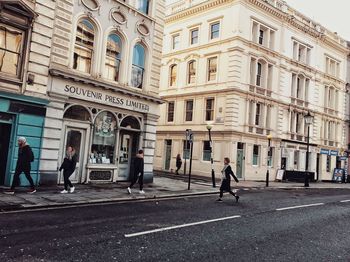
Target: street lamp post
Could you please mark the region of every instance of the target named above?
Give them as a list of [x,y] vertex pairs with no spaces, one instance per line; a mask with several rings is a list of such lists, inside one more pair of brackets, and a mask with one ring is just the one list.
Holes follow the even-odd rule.
[[215,178],[215,174],[213,164],[212,147],[212,142],[211,133],[212,125],[208,124],[207,127],[208,133],[209,133],[210,149],[211,166],[211,170],[212,184],[214,188],[216,187]]
[[309,153],[310,141],[309,143],[310,137],[310,127],[313,122],[313,116],[312,116],[309,111],[308,114],[304,116],[305,122],[305,123],[307,126],[307,147],[306,164],[306,173],[304,183],[304,187],[309,187]]
[[271,146],[271,142],[272,136],[270,133],[268,136],[267,134],[268,144],[268,152],[267,157],[268,155],[267,164],[266,180],[266,187],[270,186],[269,185],[269,170],[270,168],[269,161]]

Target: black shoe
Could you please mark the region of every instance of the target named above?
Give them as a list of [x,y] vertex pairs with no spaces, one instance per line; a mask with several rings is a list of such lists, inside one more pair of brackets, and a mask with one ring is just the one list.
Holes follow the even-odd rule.
[[238,202],[240,197],[239,196],[235,196],[236,200],[236,202]]
[[215,201],[217,202],[222,202],[224,201],[220,198]]

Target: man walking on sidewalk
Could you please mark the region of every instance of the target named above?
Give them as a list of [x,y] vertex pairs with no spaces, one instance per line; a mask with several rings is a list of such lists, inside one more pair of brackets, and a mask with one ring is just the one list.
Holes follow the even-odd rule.
[[134,171],[132,183],[130,185],[127,189],[127,191],[130,195],[131,193],[131,189],[137,181],[138,181],[140,188],[140,194],[144,194],[145,193],[143,190],[143,185],[144,167],[144,154],[143,150],[139,150],[134,161]]
[[32,177],[30,176],[31,168],[31,164],[34,160],[34,155],[29,145],[28,145],[25,137],[19,137],[18,142],[19,149],[18,150],[18,158],[15,173],[13,179],[12,185],[10,190],[4,192],[7,194],[14,194],[15,192],[15,187],[20,185],[20,180],[19,176],[20,176],[22,172],[24,173],[31,186],[31,187],[28,191],[29,194],[32,194],[36,192],[36,191]]

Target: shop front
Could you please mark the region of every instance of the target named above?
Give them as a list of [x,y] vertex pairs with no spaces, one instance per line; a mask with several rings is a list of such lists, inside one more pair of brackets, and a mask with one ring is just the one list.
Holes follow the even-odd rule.
[[[76,183],[105,182],[130,181],[133,168],[133,160],[141,147],[145,150],[145,170],[146,180],[153,180],[153,170],[152,166],[155,134],[146,131],[150,125],[155,126],[153,122],[149,122],[149,115],[157,114],[157,103],[146,102],[140,99],[115,92],[98,88],[85,84],[58,78],[53,78],[50,96],[64,95],[62,101],[63,105],[63,118],[60,141],[59,158],[59,164],[64,157],[67,146],[73,147],[77,155],[78,161],[75,171],[72,176],[72,181]],[[63,174],[58,173],[58,182],[63,184]],[[148,137],[151,133],[152,137]]]
[[[27,137],[26,138],[33,151],[35,159],[31,166],[31,175],[36,185],[40,182],[40,174],[39,170],[41,146],[42,146],[43,125],[44,125],[47,101],[43,99],[21,95],[4,92],[0,92],[0,185],[10,186],[12,182],[13,176],[15,171],[18,151],[17,139],[21,136]],[[29,182],[25,179],[21,179],[21,186],[27,186]]]

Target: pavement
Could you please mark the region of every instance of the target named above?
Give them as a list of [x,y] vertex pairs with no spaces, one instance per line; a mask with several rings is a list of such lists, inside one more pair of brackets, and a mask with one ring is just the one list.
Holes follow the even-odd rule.
[[[57,207],[73,205],[82,205],[98,203],[133,201],[158,198],[168,198],[212,194],[218,193],[219,181],[217,181],[217,187],[213,188],[211,182],[206,178],[193,178],[191,182],[191,189],[187,190],[188,185],[187,178],[179,176],[169,175],[155,175],[153,184],[146,184],[144,189],[146,193],[142,195],[138,193],[137,183],[129,196],[126,191],[127,183],[101,184],[82,184],[76,185],[76,191],[72,194],[59,194],[63,186],[38,187],[36,194],[27,194],[25,189],[18,189],[15,195],[0,194],[0,212],[5,211],[23,209],[30,209],[50,207]],[[265,190],[265,181],[242,181],[237,184],[231,184],[235,188],[246,191],[253,190]],[[321,182],[309,184],[311,189],[350,189],[350,184],[342,184]],[[294,183],[270,182],[269,189],[299,189],[304,190],[303,183]],[[6,190],[3,187],[2,191]]]
[[284,262],[309,262],[350,261],[350,229],[347,224],[350,213],[350,193],[348,189],[314,189],[308,190],[271,188],[262,190],[242,191],[240,200],[237,204],[229,194],[224,195],[223,202],[216,202],[217,195],[205,195],[198,197],[184,197],[172,199],[153,199],[145,201],[101,203],[96,205],[76,206],[61,208],[4,212],[0,213],[0,261],[13,262],[21,261],[26,262],[76,262],[107,262],[112,261],[129,262],[154,262],[161,261],[188,262],[195,261],[210,262],[214,261],[233,262],[269,261]]

